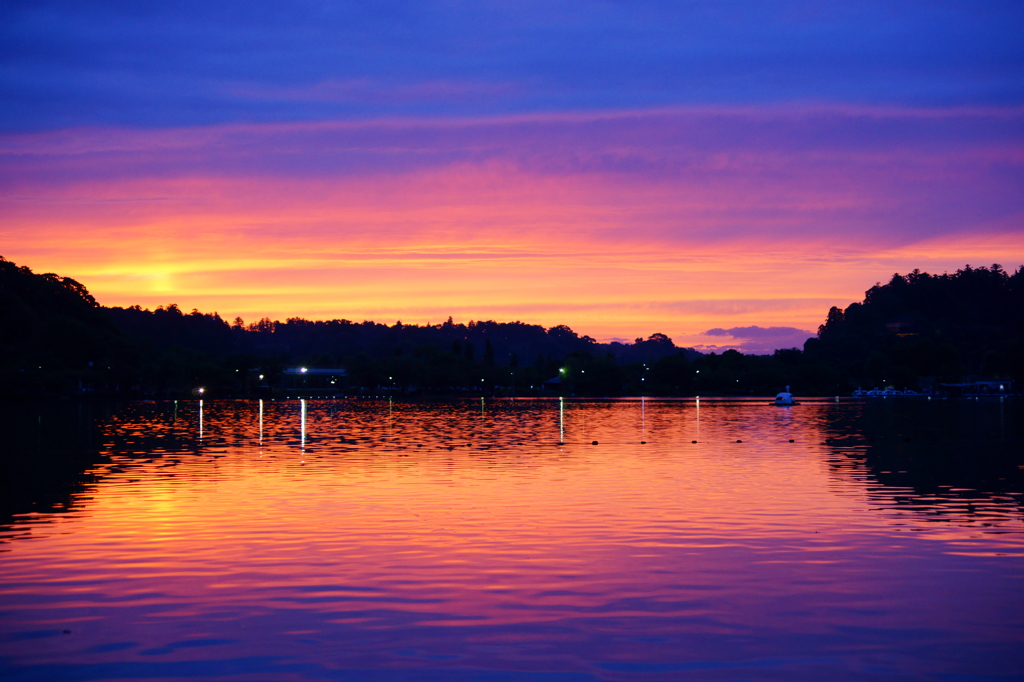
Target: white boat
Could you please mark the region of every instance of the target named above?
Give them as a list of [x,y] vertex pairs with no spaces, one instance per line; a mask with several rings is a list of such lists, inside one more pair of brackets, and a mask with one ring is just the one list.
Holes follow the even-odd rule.
[[799,404],[794,398],[790,390],[790,386],[786,386],[786,390],[777,394],[773,403],[772,404],[779,406],[786,406],[797,405]]

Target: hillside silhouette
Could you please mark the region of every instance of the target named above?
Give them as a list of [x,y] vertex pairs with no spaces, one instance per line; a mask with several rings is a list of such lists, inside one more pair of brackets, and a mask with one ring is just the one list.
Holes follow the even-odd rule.
[[3,394],[127,394],[139,396],[186,395],[197,386],[207,387],[210,395],[255,395],[283,386],[286,366],[346,368],[345,391],[359,392],[530,394],[621,395],[766,395],[788,383],[804,394],[840,395],[859,385],[918,386],[919,381],[959,380],[965,375],[1021,379],[1024,350],[1024,267],[1011,276],[999,266],[962,269],[953,274],[933,275],[916,271],[868,289],[863,302],[830,310],[817,338],[808,339],[804,349],[781,349],[770,355],[746,355],[734,350],[705,355],[676,345],[660,332],[630,343],[600,343],[561,324],[550,328],[518,322],[477,321],[428,325],[383,324],[369,321],[290,319],[228,322],[215,313],[185,312],[173,304],[152,310],[100,306],[80,282],[50,273],[38,274],[0,258],[0,312],[6,322],[0,335],[0,378]]
[[941,382],[973,377],[1013,378],[1020,382],[1024,374],[1024,266],[1011,276],[996,263],[989,268],[968,266],[951,274],[933,275],[916,270],[904,276],[895,273],[888,283],[875,285],[867,291],[862,302],[853,303],[845,309],[831,308],[815,339],[809,339],[805,345],[806,353],[839,369],[851,383],[875,386],[889,385],[914,387],[923,376]]
[[84,286],[73,279],[52,274],[34,274],[28,267],[20,267],[0,257],[0,354],[0,377],[3,392],[60,392],[79,388],[79,381],[91,382],[103,374],[116,387],[131,375],[126,373],[136,362],[131,341],[115,324],[108,311],[100,307]]

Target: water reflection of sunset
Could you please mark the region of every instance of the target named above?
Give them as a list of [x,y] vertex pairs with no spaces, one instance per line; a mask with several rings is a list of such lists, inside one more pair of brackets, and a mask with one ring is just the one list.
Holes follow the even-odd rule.
[[[102,662],[104,642],[132,642],[114,658],[176,660],[203,644],[215,658],[244,649],[289,658],[309,646],[331,645],[328,666],[366,666],[397,649],[421,651],[407,660],[414,669],[452,656],[457,668],[581,671],[597,664],[612,679],[621,665],[701,659],[685,640],[697,637],[710,648],[701,656],[724,657],[734,638],[750,633],[797,657],[797,642],[762,630],[769,621],[785,632],[810,626],[826,639],[835,622],[864,631],[852,639],[866,646],[880,630],[911,630],[925,618],[944,622],[948,610],[971,607],[983,622],[1000,623],[1010,616],[990,590],[1011,587],[1013,573],[998,569],[1024,557],[1020,496],[978,491],[970,509],[947,499],[918,499],[910,511],[897,499],[909,490],[881,488],[860,463],[867,445],[825,444],[843,419],[858,420],[859,405],[808,404],[799,412],[751,402],[701,401],[698,438],[697,405],[688,401],[565,402],[565,444],[559,447],[559,403],[541,400],[427,405],[336,400],[307,402],[305,448],[298,400],[263,405],[263,447],[259,447],[259,403],[204,401],[204,435],[198,440],[198,402],[138,404],[112,417],[102,429],[106,461],[95,468],[96,481],[57,524],[37,525],[33,516],[18,519],[35,540],[14,540],[3,559],[5,622],[72,623],[78,655]],[[935,587],[962,570],[985,570],[993,583],[966,583],[936,599]],[[27,660],[59,653],[71,640],[45,641],[22,654]],[[945,635],[904,635],[920,647]],[[761,645],[748,643],[742,655],[757,658]],[[13,600],[28,589],[35,596],[16,607]],[[934,566],[922,575],[909,567],[921,562]],[[628,634],[640,622],[642,642]]]

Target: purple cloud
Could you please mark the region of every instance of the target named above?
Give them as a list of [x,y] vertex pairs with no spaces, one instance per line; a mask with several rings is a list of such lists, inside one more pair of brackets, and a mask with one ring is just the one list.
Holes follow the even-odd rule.
[[802,348],[805,341],[816,335],[811,332],[791,327],[762,327],[756,326],[734,327],[729,329],[715,328],[705,331],[703,335],[734,339],[737,343],[715,347],[723,350],[727,348],[735,348],[746,354],[764,355],[773,353],[776,349],[793,348]]
[[913,109],[815,106],[766,108],[720,107],[593,114],[532,115],[450,120],[413,119],[378,121],[230,125],[156,130],[91,128],[40,133],[0,135],[0,188],[11,198],[38,196],[87,183],[113,185],[123,181],[176,181],[300,182],[314,195],[318,187],[342,187],[353,180],[405,184],[404,178],[416,173],[443,177],[448,170],[535,179],[542,184],[570,180],[569,204],[616,206],[622,227],[602,229],[605,238],[632,240],[641,224],[644,240],[695,245],[740,240],[802,241],[829,238],[838,250],[863,242],[874,248],[896,247],[946,235],[1016,230],[1024,205],[1019,189],[1024,179],[1023,109]]

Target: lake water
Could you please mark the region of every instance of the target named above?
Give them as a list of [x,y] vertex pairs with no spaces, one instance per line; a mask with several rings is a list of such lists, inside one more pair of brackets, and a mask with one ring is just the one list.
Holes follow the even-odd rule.
[[0,679],[9,680],[711,680],[1024,680],[1024,431],[1018,402],[891,400],[813,403],[782,409],[760,401],[546,400],[423,402],[336,399],[299,401],[199,401],[4,406],[1,421],[4,437],[0,543]]

